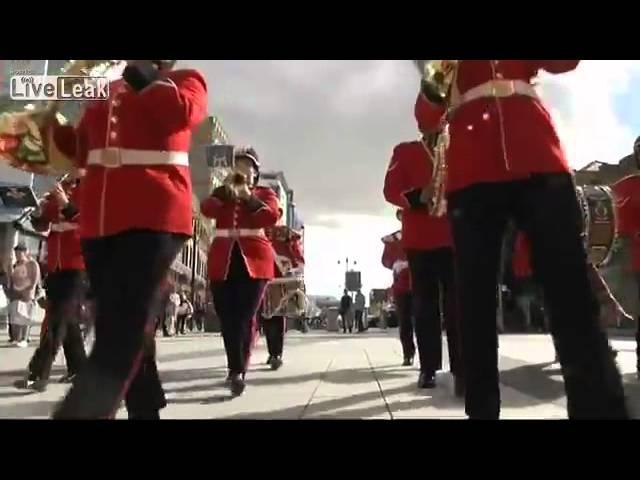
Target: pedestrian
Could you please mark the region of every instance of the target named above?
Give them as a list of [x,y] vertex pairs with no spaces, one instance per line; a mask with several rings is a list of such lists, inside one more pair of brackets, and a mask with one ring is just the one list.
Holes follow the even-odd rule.
[[85,266],[81,251],[80,237],[78,229],[80,212],[78,205],[80,175],[78,172],[77,176],[69,176],[55,187],[44,199],[36,213],[32,214],[31,219],[35,229],[39,231],[50,231],[47,241],[46,318],[46,331],[29,364],[25,386],[42,392],[47,388],[52,367],[61,346],[67,361],[67,373],[61,381],[68,384],[86,363],[86,356],[80,324],[81,306],[86,293]]
[[225,180],[223,185],[217,188],[201,204],[201,211],[203,215],[216,221],[216,235],[210,247],[208,261],[208,272],[215,309],[220,320],[229,373],[227,381],[233,396],[241,395],[245,388],[245,378],[257,329],[256,314],[263,297],[268,281],[274,277],[275,256],[272,247],[263,229],[276,225],[281,213],[276,195],[270,188],[258,186],[260,165],[257,153],[250,147],[236,149],[234,154],[235,170]]
[[14,249],[16,261],[9,276],[9,288],[8,297],[10,301],[8,308],[10,335],[10,342],[21,348],[27,348],[29,340],[29,332],[33,319],[36,297],[36,292],[40,282],[40,268],[37,262],[32,257],[24,243],[19,243]]
[[364,313],[366,306],[366,300],[360,289],[358,289],[355,298],[354,306],[356,327],[359,334],[360,333],[364,332]]
[[166,336],[172,336],[178,334],[177,323],[177,318],[178,308],[181,302],[180,295],[176,291],[172,290],[168,296],[165,307],[165,320],[163,334]]
[[176,335],[184,335],[186,334],[185,330],[188,320],[192,317],[193,313],[193,308],[185,293],[184,292],[179,295],[180,302],[177,308],[176,315]]
[[403,354],[403,366],[409,366],[413,365],[416,348],[414,341],[414,321],[412,307],[411,279],[410,274],[409,264],[402,246],[402,232],[398,231],[390,235],[383,237],[384,248],[382,258],[382,263],[384,267],[392,270],[393,274],[392,295],[394,303],[396,307],[396,314],[398,318],[399,329],[399,333]]
[[416,104],[416,116],[425,131],[440,131],[447,111],[450,140],[445,158],[435,176],[439,183],[433,183],[423,192],[433,210],[441,207],[433,202],[445,193],[454,238],[456,266],[460,287],[460,306],[466,379],[466,414],[473,419],[498,419],[500,415],[500,396],[496,324],[496,293],[502,240],[508,221],[514,220],[518,229],[524,231],[531,245],[534,275],[541,285],[550,316],[552,333],[557,342],[564,380],[569,418],[629,419],[620,373],[610,353],[606,334],[598,325],[598,303],[589,282],[586,250],[582,240],[582,214],[577,198],[572,174],[551,119],[532,84],[540,70],[555,74],[571,71],[577,67],[579,60],[460,60],[450,62],[451,70],[439,73],[450,80],[450,88],[439,89],[431,79],[423,80]]
[[440,216],[432,214],[422,193],[423,189],[435,176],[434,168],[435,146],[438,134],[424,129],[418,121],[419,130],[423,133],[421,140],[401,143],[395,147],[385,178],[384,193],[386,200],[402,210],[402,244],[408,260],[412,284],[412,303],[420,364],[420,374],[418,378],[418,388],[435,389],[437,385],[436,373],[442,369],[442,328],[443,320],[447,335],[450,371],[454,378],[455,394],[461,396],[464,389],[464,371],[462,360],[464,350],[460,344],[457,281],[454,266],[454,255],[449,220],[446,215]]
[[345,289],[342,297],[340,303],[340,308],[339,312],[342,319],[343,325],[343,333],[347,334],[347,329],[351,334],[353,328],[352,309],[352,305],[353,301],[347,290]]
[[189,161],[192,133],[205,118],[208,104],[206,83],[201,74],[193,70],[172,70],[175,60],[129,60],[122,77],[109,85],[109,98],[103,102],[89,102],[77,126],[56,128],[54,138],[59,149],[87,169],[79,211],[92,213],[80,217],[80,232],[84,257],[95,299],[95,343],[85,369],[75,377],[73,385],[52,416],[56,419],[83,418],[87,419],[114,418],[123,398],[130,419],[157,419],[166,402],[155,359],[154,323],[162,292],[162,283],[167,277],[172,263],[192,233],[192,191]]

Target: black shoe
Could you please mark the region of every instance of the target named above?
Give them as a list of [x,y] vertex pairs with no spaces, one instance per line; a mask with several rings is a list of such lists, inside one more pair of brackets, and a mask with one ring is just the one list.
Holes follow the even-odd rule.
[[266,362],[265,363],[266,365],[270,365],[274,357],[271,355],[270,354]]
[[436,381],[435,374],[428,373],[424,372],[421,372],[419,377],[418,384],[418,388],[423,389],[434,389],[436,386]]
[[68,373],[66,374],[60,378],[59,383],[72,383],[75,376],[75,374]]
[[233,397],[237,397],[242,395],[246,387],[244,379],[244,375],[239,374],[235,374],[231,377],[230,384],[230,389]]
[[460,398],[464,398],[465,394],[465,385],[464,381],[461,377],[457,376],[454,376],[454,393],[455,397]]
[[48,386],[48,381],[46,380],[40,379],[33,382],[33,383],[30,388],[36,391],[41,393],[46,391]]
[[151,410],[147,412],[128,412],[128,420],[160,420],[159,410]]
[[273,357],[270,363],[271,369],[273,370],[277,370],[282,366],[283,362],[281,358],[279,357]]
[[412,366],[413,364],[413,357],[405,357],[403,362],[402,366]]

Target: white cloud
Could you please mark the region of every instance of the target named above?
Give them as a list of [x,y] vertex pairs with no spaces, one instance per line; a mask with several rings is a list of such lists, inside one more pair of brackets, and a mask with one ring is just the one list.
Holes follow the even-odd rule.
[[637,134],[629,125],[625,125],[616,114],[615,103],[617,98],[629,93],[634,76],[640,75],[640,61],[632,60],[588,60],[581,62],[575,71],[560,75],[541,75],[541,86],[542,94],[552,114],[571,166],[577,168],[595,160],[611,163],[616,163],[624,156],[629,154]]

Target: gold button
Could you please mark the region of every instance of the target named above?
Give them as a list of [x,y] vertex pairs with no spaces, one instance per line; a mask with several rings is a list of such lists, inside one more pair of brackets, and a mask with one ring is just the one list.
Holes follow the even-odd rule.
[[497,74],[496,72],[496,77],[499,79],[503,79],[504,77],[502,73],[498,72]]
[[117,132],[113,131],[110,134],[110,138],[114,140],[116,139],[118,135],[117,136]]
[[472,131],[474,129],[473,125],[468,125],[467,128],[468,131]]
[[112,116],[110,119],[111,123],[116,124],[118,122],[118,118],[116,116]]
[[482,116],[483,120],[489,120],[490,116],[491,115],[487,112],[484,112]]
[[112,104],[114,107],[118,107],[121,103],[120,100],[118,100],[117,98],[113,100]]

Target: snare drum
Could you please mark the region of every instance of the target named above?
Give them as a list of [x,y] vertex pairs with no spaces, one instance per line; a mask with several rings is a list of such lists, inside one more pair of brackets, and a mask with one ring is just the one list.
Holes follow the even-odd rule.
[[279,277],[269,282],[266,289],[262,316],[266,318],[270,318],[274,316],[281,316],[294,317],[303,315],[305,311],[305,302],[304,285],[301,279],[293,277]]
[[596,266],[601,266],[609,262],[612,253],[612,249],[617,236],[615,202],[610,187],[599,185],[588,185],[575,188],[577,193],[583,216],[583,233],[589,260]]

